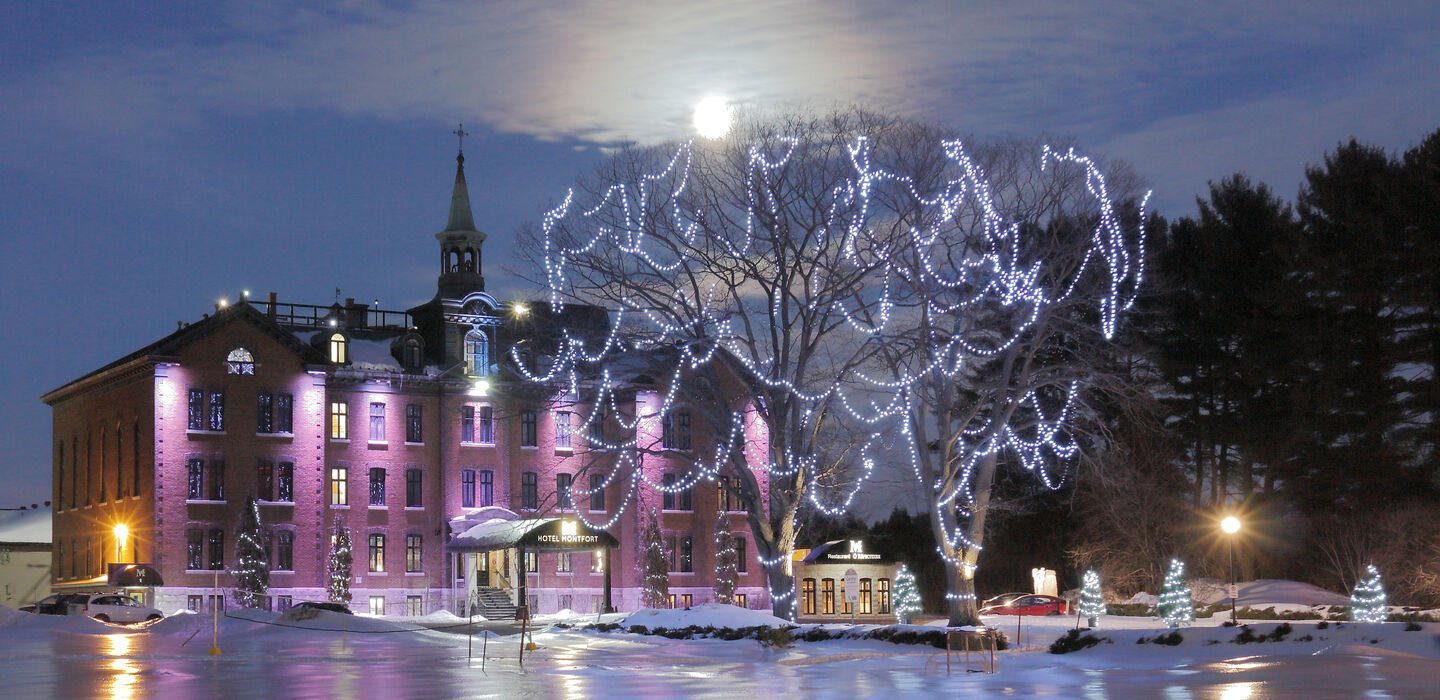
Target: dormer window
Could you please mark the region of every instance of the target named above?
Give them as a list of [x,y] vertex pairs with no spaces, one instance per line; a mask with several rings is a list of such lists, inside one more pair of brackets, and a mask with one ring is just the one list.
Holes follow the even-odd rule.
[[489,344],[487,335],[481,330],[472,330],[465,336],[464,347],[464,355],[467,373],[473,376],[488,376],[490,364],[489,359]]
[[348,363],[348,342],[343,333],[335,332],[330,336],[329,343],[329,351],[330,361],[335,364],[344,364]]
[[423,361],[420,341],[415,338],[410,338],[405,341],[403,348],[403,364],[406,369],[410,371],[419,371],[423,365]]
[[253,375],[255,365],[253,356],[248,350],[243,347],[237,347],[228,353],[226,362],[228,374],[242,375]]

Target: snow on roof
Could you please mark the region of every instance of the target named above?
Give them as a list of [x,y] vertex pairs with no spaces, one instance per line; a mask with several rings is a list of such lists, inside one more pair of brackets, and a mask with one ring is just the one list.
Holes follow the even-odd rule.
[[519,520],[505,520],[496,518],[474,526],[452,539],[447,548],[481,549],[506,547],[512,545],[532,530],[553,521],[553,518],[543,518]]
[[33,510],[0,512],[0,543],[21,544],[51,544],[53,540],[51,511],[47,507]]

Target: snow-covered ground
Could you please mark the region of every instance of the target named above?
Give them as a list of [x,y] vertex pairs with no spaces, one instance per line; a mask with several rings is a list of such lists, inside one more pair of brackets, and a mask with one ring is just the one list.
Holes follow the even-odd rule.
[[[784,649],[764,649],[753,640],[669,639],[657,636],[546,626],[595,622],[596,615],[547,616],[520,665],[521,638],[514,634],[465,634],[467,620],[445,614],[422,618],[383,618],[320,612],[311,618],[246,610],[218,621],[219,656],[209,656],[213,619],[203,615],[177,615],[145,626],[123,627],[78,617],[38,616],[0,608],[0,694],[6,697],[460,697],[535,698],[640,697],[936,697],[972,693],[1088,698],[1440,697],[1440,624],[1426,623],[1409,632],[1403,622],[1374,625],[1292,622],[1283,640],[1237,644],[1241,629],[1221,627],[1221,614],[1180,630],[1183,640],[1176,646],[1137,642],[1165,631],[1155,618],[1104,617],[1096,633],[1107,641],[1073,654],[1052,655],[1044,648],[1077,622],[1073,617],[1005,618],[987,619],[1015,639],[1018,622],[1020,647],[998,654],[995,674],[964,673],[956,656],[947,675],[945,652],[934,648],[855,639],[795,643]],[[784,625],[765,613],[709,604],[691,610],[653,610],[602,616],[602,622],[657,627]],[[1250,624],[1252,635],[1271,635],[1279,622]],[[1290,594],[1271,593],[1277,604],[1300,605]]]

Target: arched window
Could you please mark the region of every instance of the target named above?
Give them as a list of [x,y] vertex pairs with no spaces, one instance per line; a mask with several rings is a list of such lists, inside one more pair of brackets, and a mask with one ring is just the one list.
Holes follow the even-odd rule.
[[342,333],[336,332],[331,335],[329,340],[330,354],[330,362],[337,364],[345,364],[348,362],[347,341],[345,337]]
[[403,364],[407,370],[416,371],[420,369],[423,363],[420,341],[414,338],[410,338],[405,341],[403,348]]
[[254,359],[252,354],[248,350],[243,347],[237,347],[229,352],[227,356],[227,374],[254,375]]
[[472,330],[465,335],[464,355],[467,373],[474,376],[489,376],[489,344],[487,335],[481,330]]

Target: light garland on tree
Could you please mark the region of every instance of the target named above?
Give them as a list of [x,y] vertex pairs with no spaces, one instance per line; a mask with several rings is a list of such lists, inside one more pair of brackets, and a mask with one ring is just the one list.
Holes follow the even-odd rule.
[[894,601],[894,611],[897,621],[907,625],[912,617],[922,611],[923,607],[915,577],[903,563],[895,578]]
[[[830,404],[871,431],[857,455],[860,475],[834,494],[810,488],[807,499],[817,510],[834,516],[846,512],[869,480],[888,436],[900,429],[913,471],[920,478],[920,459],[909,420],[921,403],[915,388],[928,377],[950,377],[1021,342],[1046,309],[1069,299],[1092,266],[1107,277],[1106,291],[1096,301],[1104,337],[1113,337],[1120,312],[1132,306],[1143,275],[1146,196],[1140,203],[1141,230],[1132,250],[1112,203],[1103,175],[1091,160],[1073,151],[1042,150],[1041,169],[1063,164],[1083,169],[1086,189],[1100,205],[1086,255],[1057,292],[1049,292],[1043,264],[1026,257],[1025,228],[1001,215],[984,174],[958,140],[939,144],[954,176],[929,193],[920,191],[912,178],[874,165],[870,139],[861,136],[848,147],[851,175],[833,189],[827,218],[814,245],[840,244],[839,259],[876,282],[872,293],[822,301],[826,275],[813,275],[807,311],[829,308],[862,339],[904,334],[894,310],[900,285],[923,285],[954,294],[953,300],[926,299],[928,313],[954,316],[990,303],[1013,312],[1006,331],[988,327],[944,337],[927,350],[924,364],[886,379],[855,370],[804,387],[796,385],[778,359],[742,342],[746,332],[735,322],[745,311],[728,308],[719,282],[687,292],[683,280],[708,276],[686,273],[695,262],[684,249],[717,249],[737,258],[753,254],[759,222],[783,219],[782,205],[770,196],[803,146],[794,137],[778,137],[776,153],[752,144],[745,172],[746,204],[737,229],[713,228],[686,194],[696,156],[694,142],[682,143],[659,171],[606,187],[591,205],[580,206],[573,189],[542,220],[545,271],[553,310],[563,311],[573,259],[608,246],[647,280],[674,283],[668,308],[659,309],[623,295],[608,336],[592,352],[585,339],[564,329],[552,365],[544,372],[529,372],[512,349],[522,374],[531,381],[569,386],[574,396],[582,384],[592,385],[595,409],[583,420],[582,431],[601,415],[618,419],[617,398],[626,388],[601,365],[597,383],[591,368],[624,351],[669,348],[677,354],[658,407],[619,424],[633,437],[613,443],[593,439],[590,446],[619,456],[604,485],[629,477],[625,500],[605,523],[585,521],[600,530],[616,523],[640,487],[671,494],[714,481],[744,439],[745,411],[733,411],[727,435],[694,459],[692,470],[663,485],[646,476],[636,455],[654,450],[658,424],[674,411],[683,376],[710,363],[721,349],[742,364],[759,389],[786,393],[801,405],[801,426],[808,432]],[[1063,484],[1044,467],[1052,457],[1063,464],[1079,449],[1064,433],[1080,387],[1072,382],[1055,412],[1045,411],[1038,390],[1021,391],[1011,403],[1027,420],[1026,433],[989,419],[963,428],[959,475],[931,484],[945,534],[939,555],[952,565],[973,560],[980,547],[963,533],[974,469],[980,461],[1006,451],[1053,489]],[[873,225],[894,213],[878,192],[905,195],[931,218],[894,241],[885,240]],[[792,453],[787,445],[777,454],[746,460],[748,469],[774,477],[794,476],[814,463],[817,455]],[[973,254],[956,262],[944,228],[965,215],[979,220]],[[619,335],[631,315],[652,332],[648,340],[628,346]],[[590,232],[562,245],[557,232],[569,221]],[[770,311],[777,316],[793,298],[776,294]],[[760,561],[770,571],[788,558],[783,551],[772,562]],[[865,400],[850,397],[846,386],[859,384]],[[770,590],[772,599],[785,600],[795,592]]]
[[1188,623],[1194,621],[1194,611],[1189,584],[1184,577],[1184,563],[1177,559],[1172,559],[1162,586],[1162,590],[1157,603],[1157,615],[1166,621],[1171,628],[1183,623]]
[[349,529],[344,527],[341,519],[337,516],[331,540],[330,554],[327,569],[328,575],[327,588],[329,601],[348,605],[352,598],[350,587],[352,579],[352,543]]
[[1385,622],[1388,618],[1387,598],[1383,588],[1379,571],[1372,564],[1367,566],[1366,574],[1356,585],[1352,593],[1350,605],[1350,616],[1353,621],[1366,623]]
[[1101,582],[1099,574],[1093,570],[1087,570],[1083,576],[1083,585],[1079,600],[1078,609],[1080,616],[1087,618],[1090,622],[1090,626],[1094,626],[1099,617],[1107,613],[1101,590]]
[[718,514],[714,532],[715,560],[713,590],[715,602],[725,604],[732,604],[738,583],[738,553],[735,547],[735,540],[731,531],[729,514],[721,510]]
[[655,512],[652,510],[642,532],[640,541],[642,548],[640,559],[637,564],[642,582],[641,603],[644,608],[663,608],[669,605],[669,559]]
[[231,573],[236,579],[232,594],[237,604],[244,608],[260,608],[266,603],[269,584],[269,569],[266,549],[263,543],[258,503],[254,497],[249,497],[242,508],[236,547],[236,564]]

